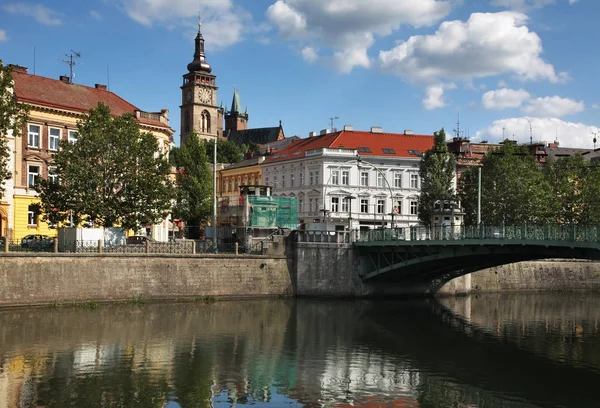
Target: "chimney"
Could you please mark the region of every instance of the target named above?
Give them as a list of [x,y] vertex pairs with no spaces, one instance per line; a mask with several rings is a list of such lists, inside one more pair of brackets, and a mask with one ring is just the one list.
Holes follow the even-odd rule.
[[383,128],[378,126],[375,126],[371,127],[371,133],[383,133]]
[[161,109],[161,115],[165,117],[166,118],[168,118],[169,110],[165,108]]
[[407,129],[404,130],[404,135],[414,135],[414,134],[413,130]]
[[64,75],[59,77],[59,80],[64,83],[70,83],[70,80],[68,76],[64,76]]
[[314,137],[318,134],[317,133],[313,131],[312,130],[309,134],[309,138]]
[[95,84],[95,87],[96,89],[105,91],[107,90],[107,86],[102,84]]
[[324,135],[330,132],[329,131],[328,129],[324,129],[320,131],[320,135]]
[[23,73],[27,74],[27,72],[28,68],[23,66],[13,64],[9,64],[8,67],[8,68],[13,70],[15,72]]
[[349,125],[344,125],[343,130],[346,131],[352,131],[354,130],[353,126]]

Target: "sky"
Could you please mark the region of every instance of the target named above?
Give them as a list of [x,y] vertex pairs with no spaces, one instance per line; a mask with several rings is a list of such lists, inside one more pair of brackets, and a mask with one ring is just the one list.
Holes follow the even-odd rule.
[[382,126],[385,131],[401,133],[408,128],[419,134],[430,134],[444,127],[449,138],[457,134],[475,141],[497,142],[509,137],[522,143],[558,140],[562,147],[594,148],[593,139],[597,133],[600,148],[600,97],[597,17],[600,13],[600,0],[77,0],[0,0],[0,60],[28,67],[30,73],[55,78],[70,73],[66,61],[73,50],[81,55],[73,68],[75,83],[91,86],[100,82],[144,111],[157,111],[167,107],[178,145],[182,77],[193,58],[195,35],[200,14],[208,61],[217,77],[218,102],[230,107],[234,88],[239,90],[242,107],[248,109],[250,127],[277,126],[281,119],[286,136],[308,137],[309,132],[351,125],[360,130],[369,130],[371,126]]

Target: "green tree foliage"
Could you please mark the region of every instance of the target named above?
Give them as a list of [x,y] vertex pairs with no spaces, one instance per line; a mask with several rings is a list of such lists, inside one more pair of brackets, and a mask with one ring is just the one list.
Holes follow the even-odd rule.
[[455,176],[456,160],[454,156],[448,153],[445,130],[443,128],[438,132],[434,132],[434,146],[424,153],[423,157],[420,164],[421,190],[419,205],[419,218],[424,225],[431,225],[431,215],[434,208],[434,203],[438,200],[452,200],[455,196],[453,184],[453,180]]
[[5,181],[11,178],[12,174],[8,167],[8,163],[10,155],[10,150],[6,136],[10,130],[15,138],[20,136],[28,120],[29,106],[25,104],[18,103],[17,99],[13,91],[14,85],[11,68],[3,65],[2,60],[0,60],[0,198],[3,197],[5,190]]
[[184,220],[188,226],[198,228],[190,228],[190,238],[198,238],[200,234],[199,226],[208,219],[212,212],[212,175],[206,149],[209,144],[200,140],[196,133],[191,133],[184,145],[173,150],[171,159],[177,170],[176,181],[178,186],[175,205],[173,209],[173,217]]
[[[241,147],[233,142],[226,140],[218,140],[217,145],[217,163],[238,163],[244,159],[244,153]],[[210,163],[213,163],[214,141],[210,140],[211,141],[204,141],[205,145],[206,154]]]
[[169,211],[174,193],[173,185],[169,178],[170,166],[165,156],[158,153],[158,144],[153,134],[140,132],[139,125],[129,113],[119,117],[113,117],[108,106],[100,103],[78,122],[78,140],[75,144],[61,143],[59,152],[53,155],[59,182],[53,183],[47,179],[41,180],[37,187],[45,220],[55,223],[67,220],[70,209],[75,224],[85,221],[97,226],[110,227],[119,226],[125,229],[138,229],[143,226],[161,221]]
[[600,223],[600,167],[595,163],[588,162],[580,154],[548,161],[544,169],[544,173],[550,184],[554,195],[553,203],[556,222],[565,223],[591,224]]
[[[528,154],[526,147],[517,145],[509,141],[505,141],[501,148],[490,151],[482,161],[482,223],[490,225],[519,225],[525,222],[542,223],[552,220],[553,214],[553,194],[550,184],[532,155]],[[467,214],[465,222],[471,225],[476,224],[477,180],[477,168],[471,168],[462,174],[459,184],[460,198]]]

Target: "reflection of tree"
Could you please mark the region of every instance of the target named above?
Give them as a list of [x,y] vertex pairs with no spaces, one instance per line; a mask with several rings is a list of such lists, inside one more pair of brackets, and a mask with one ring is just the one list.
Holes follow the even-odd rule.
[[72,371],[73,363],[73,353],[62,353],[55,357],[54,363],[49,363],[44,374],[39,380],[37,396],[37,406],[48,408],[83,407],[90,408],[112,407],[131,408],[162,408],[168,400],[169,386],[165,372],[160,374],[145,364],[140,367],[134,364],[133,354],[124,353],[109,367],[102,367],[98,372],[94,371],[77,373]]
[[190,345],[181,346],[176,349],[173,378],[174,382],[173,388],[174,388],[173,394],[179,404],[183,408],[196,408],[211,407],[212,390],[213,380],[213,367],[215,366],[214,353],[207,349],[205,349],[200,341],[195,341]]

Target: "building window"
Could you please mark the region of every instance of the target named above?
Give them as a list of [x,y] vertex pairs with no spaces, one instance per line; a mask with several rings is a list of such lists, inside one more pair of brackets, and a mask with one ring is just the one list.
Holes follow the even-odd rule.
[[394,187],[399,188],[403,187],[402,186],[402,173],[398,172],[395,172],[394,175]]
[[232,192],[233,190],[233,186],[232,182],[233,183],[231,179],[229,181],[229,185],[228,192]]
[[275,187],[276,189],[278,182],[277,176],[274,176],[273,179],[273,187]]
[[394,213],[397,214],[402,214],[402,201],[400,200],[394,202]]
[[319,170],[315,171],[315,184],[317,184],[318,186],[319,182],[319,171],[317,171]]
[[49,133],[48,145],[48,149],[54,151],[58,150],[59,141],[61,136],[61,130],[57,128],[50,128]]
[[285,174],[283,175],[282,176],[282,180],[281,187],[284,188],[285,188],[286,182],[286,178]]
[[384,214],[385,208],[385,200],[383,199],[378,199],[377,202],[377,213],[380,214]]
[[37,226],[38,222],[38,217],[37,210],[36,206],[32,205],[28,205],[28,225],[31,226]]
[[50,167],[48,170],[48,180],[50,183],[57,184],[58,182],[58,178],[57,169],[54,167]]
[[303,199],[299,199],[298,202],[298,212],[303,212]]
[[227,183],[228,182],[224,181],[222,183],[222,191],[225,192],[227,188]]
[[410,202],[410,214],[413,215],[418,215],[418,201],[413,200],[413,201]]
[[334,212],[339,212],[339,197],[332,197],[331,200],[331,211]]
[[40,166],[30,165],[28,167],[28,187],[34,187],[40,174]]
[[205,110],[205,111],[202,112],[201,117],[201,121],[200,125],[201,129],[201,132],[206,133],[210,133],[211,125],[211,118],[209,112]]
[[360,202],[360,212],[365,214],[368,213],[368,209],[369,201],[368,199],[361,199]]
[[314,183],[314,177],[313,172],[309,172],[309,185],[313,185]]
[[40,126],[36,125],[29,125],[28,130],[28,146],[30,147],[39,148],[39,146]]
[[314,199],[310,198],[312,199],[309,199],[309,212],[313,213],[312,212],[314,211],[313,208]]
[[418,189],[419,187],[419,178],[418,174],[411,174],[411,188],[414,189]]
[[349,212],[349,204],[350,200],[346,198],[345,197],[342,201],[342,212],[346,212],[345,213]]
[[294,185],[294,174],[291,174],[290,177],[290,187],[292,187],[293,189]]
[[304,173],[302,172],[300,172],[300,186],[304,186]]
[[331,174],[331,184],[334,185],[339,185],[339,171],[337,170],[333,170]]
[[73,130],[69,130],[68,133],[68,142],[69,144],[73,144],[77,142],[78,136],[78,132]]
[[361,186],[368,186],[369,174],[368,172],[361,172],[361,176],[360,180]]
[[349,172],[348,170],[344,170],[343,172],[342,170],[342,185],[349,185]]
[[385,187],[385,183],[384,176],[382,173],[378,172],[377,175],[377,187]]

